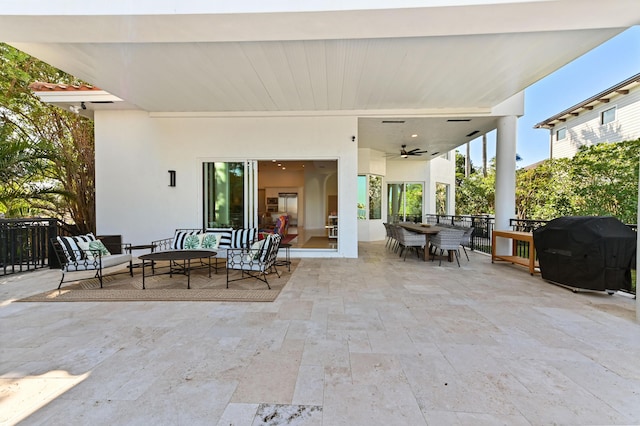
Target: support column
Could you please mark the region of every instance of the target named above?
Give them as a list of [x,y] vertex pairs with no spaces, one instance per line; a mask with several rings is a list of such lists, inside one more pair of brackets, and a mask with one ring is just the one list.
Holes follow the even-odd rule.
[[[640,298],[638,298],[638,278],[636,274],[636,320],[640,323]],[[637,233],[637,238],[636,273],[640,268],[640,229]],[[640,178],[639,176],[638,189],[638,209],[637,220],[636,224],[640,224]]]
[[[515,202],[516,180],[515,174],[516,164],[517,120],[517,116],[505,116],[498,119],[497,127],[496,150],[496,171],[495,194],[495,229],[500,230],[506,230],[511,229],[509,226],[509,220],[515,217]],[[511,255],[511,246],[508,240],[504,239],[498,239],[496,250],[496,254]]]

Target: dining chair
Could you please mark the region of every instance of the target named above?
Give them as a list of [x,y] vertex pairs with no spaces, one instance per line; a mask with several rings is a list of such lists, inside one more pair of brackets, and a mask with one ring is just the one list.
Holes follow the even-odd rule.
[[389,248],[393,240],[393,236],[391,226],[393,226],[389,223],[385,223],[387,222],[383,223],[384,227],[385,227],[386,237],[385,247],[388,248]]
[[465,246],[469,246],[471,245],[471,241],[473,234],[475,228],[474,227],[464,228],[464,233],[461,239],[460,244],[462,247],[466,257],[469,262],[469,257],[467,252]]
[[399,236],[398,238],[399,230],[397,229],[401,228],[396,224],[390,224],[390,229],[392,237],[392,242],[390,246],[394,253],[398,253],[397,252],[400,245],[399,242]]
[[[435,235],[431,237],[430,242],[433,248],[432,255],[432,262],[435,258],[436,250],[440,249],[440,257],[444,254],[445,250],[450,253],[453,252],[459,267],[460,267],[458,252],[462,237],[465,231],[462,229],[448,228],[444,228]],[[442,261],[442,257],[439,258],[439,266],[441,266]]]
[[414,248],[418,257],[420,257],[420,249],[424,249],[425,239],[423,235],[410,231],[400,226],[396,226],[399,243],[401,250],[400,255],[401,257],[404,251],[404,261],[406,261],[406,253],[412,248]]

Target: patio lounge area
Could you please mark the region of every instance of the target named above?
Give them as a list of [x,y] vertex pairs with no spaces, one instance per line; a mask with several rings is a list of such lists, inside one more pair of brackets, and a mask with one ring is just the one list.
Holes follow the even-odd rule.
[[307,425],[441,425],[640,424],[640,324],[636,323],[635,300],[626,295],[586,292],[576,294],[531,275],[519,266],[492,263],[488,255],[469,252],[470,262],[463,257],[460,268],[454,263],[425,261],[409,254],[405,261],[385,248],[384,242],[359,243],[359,258],[301,259],[275,302],[14,302],[21,298],[55,288],[60,278],[58,270],[41,270],[0,278],[0,424],[111,424],[250,425],[284,424]]

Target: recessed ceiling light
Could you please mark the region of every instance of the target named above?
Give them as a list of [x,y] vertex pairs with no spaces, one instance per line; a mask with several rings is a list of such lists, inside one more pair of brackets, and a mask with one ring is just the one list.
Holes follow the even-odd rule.
[[274,163],[277,161],[274,159],[271,161]]
[[286,170],[286,167],[282,167],[282,170]]
[[283,165],[280,163],[277,164],[278,168],[279,167]]
[[411,137],[414,138],[418,137],[418,134],[412,134]]

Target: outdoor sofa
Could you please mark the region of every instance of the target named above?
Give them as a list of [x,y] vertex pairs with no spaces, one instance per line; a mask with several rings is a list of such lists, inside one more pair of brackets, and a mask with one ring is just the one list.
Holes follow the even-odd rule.
[[[178,250],[210,250],[216,252],[214,268],[216,272],[224,265],[227,271],[227,289],[229,282],[250,278],[255,278],[266,283],[270,289],[266,274],[273,271],[280,276],[276,268],[276,260],[281,238],[280,234],[266,234],[259,238],[258,228],[239,229],[225,228],[207,228],[203,230],[197,229],[177,229],[173,237],[152,241],[155,251]],[[230,279],[229,272],[235,270],[241,271],[241,277]]]
[[258,228],[241,229],[225,228],[207,228],[205,229],[176,229],[173,237],[152,241],[152,245],[154,245],[154,251],[179,250],[187,249],[194,250],[210,250],[216,252],[214,269],[217,271],[222,267],[220,260],[224,260],[223,264],[226,265],[227,253],[227,249],[248,249],[258,238]]
[[[59,236],[51,239],[51,243],[55,254],[59,262],[62,273],[62,277],[59,284],[58,289],[60,289],[65,277],[65,273],[88,271],[95,271],[95,278],[99,278],[100,287],[103,288],[103,269],[128,263],[130,275],[133,276],[132,271],[132,257],[130,252],[113,254],[109,252],[102,242],[91,233],[90,234],[75,236]],[[123,244],[121,248],[126,249],[129,244]]]

